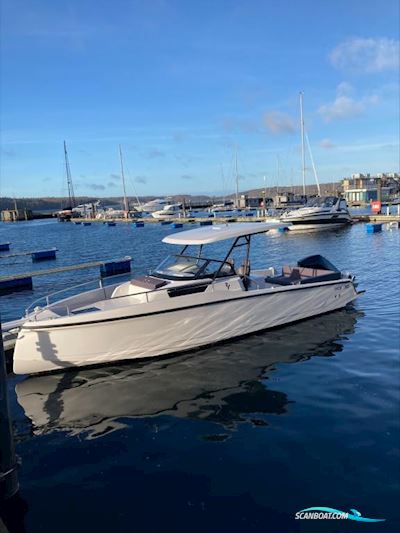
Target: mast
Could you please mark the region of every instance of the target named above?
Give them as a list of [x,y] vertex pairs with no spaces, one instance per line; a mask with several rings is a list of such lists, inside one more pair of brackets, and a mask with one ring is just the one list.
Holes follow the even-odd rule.
[[221,162],[220,167],[221,172],[222,190],[222,199],[224,206],[225,204],[225,183],[224,172],[223,165]]
[[303,107],[303,92],[299,92],[300,100],[300,110],[301,132],[301,137],[302,159],[302,176],[303,190],[303,194],[304,196],[306,192],[305,183],[305,170],[306,172],[305,163],[305,156],[304,135],[304,128]]
[[236,199],[236,208],[240,207],[239,206],[239,182],[238,167],[237,148],[236,146],[235,157],[235,171],[236,189],[236,195],[235,193]]
[[119,149],[121,168],[121,173],[123,189],[124,199],[124,204],[125,218],[128,218],[129,208],[126,192],[125,178],[124,173],[123,159],[121,145],[119,145]]
[[65,165],[66,169],[67,185],[68,188],[69,206],[67,206],[71,208],[75,207],[75,198],[72,180],[69,162],[67,150],[66,146],[66,142],[64,139],[64,147]]
[[319,196],[321,196],[321,193],[319,181],[313,157],[309,140],[308,135],[309,134],[305,133],[305,136],[309,153],[312,165],[313,171],[315,178],[317,187],[318,195]]

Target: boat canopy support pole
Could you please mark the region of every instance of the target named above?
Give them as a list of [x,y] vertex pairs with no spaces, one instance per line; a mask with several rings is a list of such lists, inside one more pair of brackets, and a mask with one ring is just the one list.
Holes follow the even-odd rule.
[[[220,267],[218,269],[215,273],[213,278],[213,282],[216,280],[223,267],[226,263],[233,250],[241,246],[247,246],[246,255],[246,259],[247,261],[249,257],[250,245],[250,235],[244,235],[246,236],[241,236],[236,238],[231,246],[228,251],[228,252],[221,263]],[[239,242],[239,241],[244,238],[246,242]]]

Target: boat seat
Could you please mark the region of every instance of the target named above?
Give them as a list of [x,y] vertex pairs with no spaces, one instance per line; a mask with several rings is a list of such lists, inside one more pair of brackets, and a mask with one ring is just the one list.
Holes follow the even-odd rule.
[[302,267],[292,267],[288,265],[284,265],[282,268],[282,273],[280,276],[266,277],[265,282],[281,285],[302,284],[314,283],[322,281],[327,281],[336,280],[341,278],[341,273],[329,270],[317,269]]

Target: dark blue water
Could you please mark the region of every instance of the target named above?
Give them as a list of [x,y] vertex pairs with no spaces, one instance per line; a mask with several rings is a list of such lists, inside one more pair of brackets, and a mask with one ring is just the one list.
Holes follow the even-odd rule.
[[[9,376],[9,388],[20,469],[20,495],[7,510],[10,529],[31,532],[109,531],[162,532],[269,531],[273,532],[344,531],[397,531],[400,526],[399,495],[399,353],[400,347],[399,318],[400,230],[388,230],[369,236],[362,224],[347,229],[309,234],[277,234],[254,238],[252,266],[282,265],[314,253],[321,253],[339,267],[356,273],[360,289],[367,290],[354,307],[225,345],[171,358],[29,378]],[[0,242],[10,240],[13,250],[59,247],[57,261],[33,266],[29,256],[12,260],[0,259],[1,274],[59,265],[132,255],[135,274],[156,265],[169,248],[159,240],[173,230],[167,226],[151,225],[144,228],[95,226],[86,227],[45,221],[0,226]],[[0,297],[2,319],[18,318],[33,299],[49,291],[98,276],[96,269],[34,278],[34,290]],[[353,507],[369,518],[386,518],[386,522],[367,524],[348,521],[295,520],[295,512],[315,505],[348,511]]]

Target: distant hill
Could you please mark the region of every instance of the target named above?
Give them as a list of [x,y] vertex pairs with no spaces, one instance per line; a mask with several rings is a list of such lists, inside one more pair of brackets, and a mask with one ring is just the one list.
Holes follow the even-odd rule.
[[[2,197],[0,200],[0,210],[7,209],[13,209],[16,201],[18,208],[25,208],[30,209],[35,212],[58,211],[68,204],[68,198],[58,197],[28,198],[18,198],[15,200],[9,197]],[[76,198],[77,204],[89,203],[101,200],[102,204],[108,206],[123,206],[123,201],[122,197],[106,197],[82,196]],[[213,196],[201,195],[180,194],[182,195],[170,195],[171,201],[181,202],[184,200],[186,203],[203,201],[218,202],[222,198]],[[302,185],[298,185],[291,187],[286,186],[270,187],[266,187],[266,197],[273,197],[277,194],[283,194],[290,191],[298,194],[302,194]],[[330,195],[342,190],[340,182],[333,182],[331,183],[321,183],[321,195]],[[262,188],[240,191],[240,194],[245,194],[250,197],[262,197],[264,193],[263,187]],[[317,189],[316,185],[306,185],[306,195],[313,195],[317,194]],[[144,196],[139,198],[142,203],[149,201],[157,197],[155,196]],[[131,204],[136,204],[136,197],[128,197]],[[230,194],[225,198],[234,198],[236,194]]]

